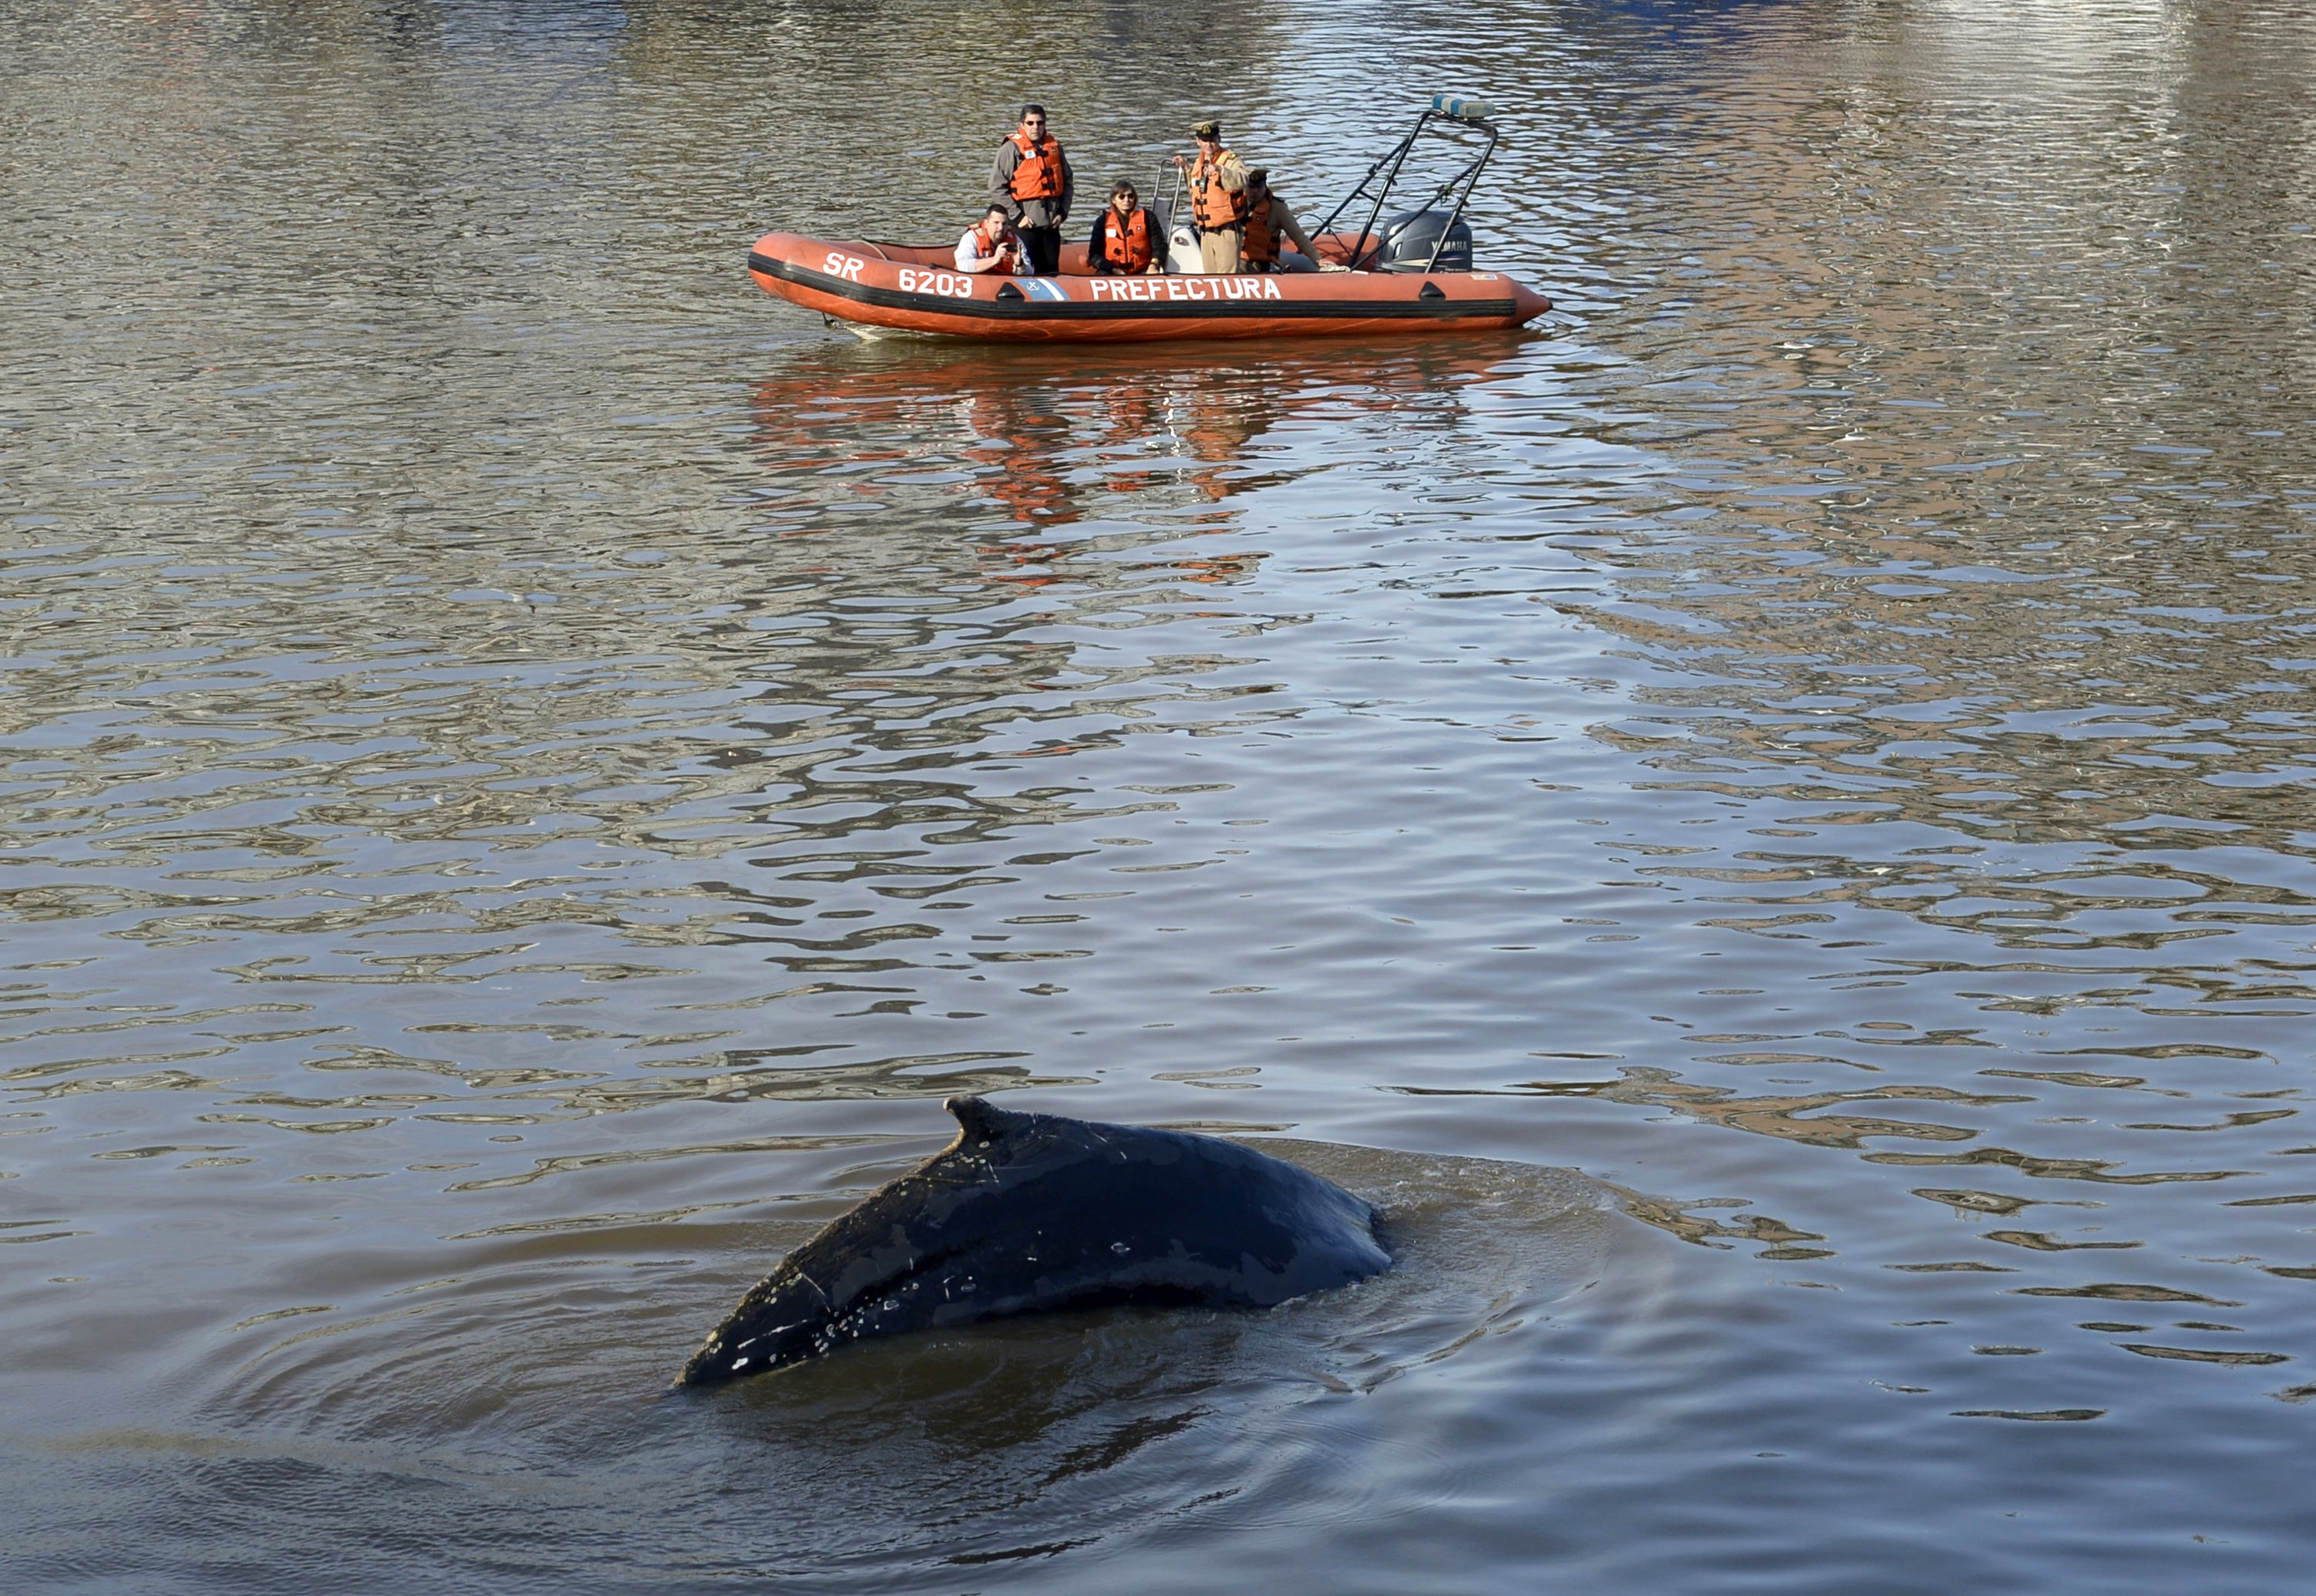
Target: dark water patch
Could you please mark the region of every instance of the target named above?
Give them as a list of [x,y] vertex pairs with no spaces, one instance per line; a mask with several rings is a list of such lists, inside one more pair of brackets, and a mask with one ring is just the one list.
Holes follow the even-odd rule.
[[[219,1327],[188,1429],[140,1440],[74,1426],[15,1441],[73,1477],[87,1463],[138,1477],[184,1540],[178,1565],[213,1575],[256,1535],[281,1547],[323,1529],[361,1547],[350,1568],[405,1556],[464,1581],[516,1569],[525,1580],[633,1565],[709,1577],[793,1560],[858,1572],[1009,1558],[1041,1524],[1056,1546],[1147,1538],[1198,1504],[1231,1501],[1278,1527],[1417,1510],[1375,1488],[1314,1505],[1291,1483],[1351,1444],[1332,1406],[1537,1336],[1611,1265],[1612,1222],[1590,1183],[1564,1171],[1265,1139],[1261,1145],[1350,1182],[1382,1206],[1399,1256],[1388,1276],[1255,1315],[1201,1310],[1115,1310],[1049,1315],[876,1342],[705,1396],[666,1388],[684,1352],[736,1289],[825,1215],[825,1200],[735,1215],[596,1216],[592,1224],[447,1238],[457,1274],[399,1281],[397,1270],[439,1263],[445,1250],[306,1265],[276,1288],[348,1298],[297,1303]],[[1468,1467],[1419,1441],[1424,1471],[1466,1478]],[[512,1541],[491,1541],[482,1526],[512,1512],[526,1526]],[[437,1527],[423,1547],[397,1527],[422,1515]],[[942,1505],[931,1515],[895,1511],[906,1501]]]

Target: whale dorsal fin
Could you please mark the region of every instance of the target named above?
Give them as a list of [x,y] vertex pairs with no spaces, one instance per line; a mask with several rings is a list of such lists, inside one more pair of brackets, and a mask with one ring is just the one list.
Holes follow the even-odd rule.
[[1037,1116],[999,1108],[979,1096],[966,1096],[944,1100],[943,1107],[962,1127],[964,1142],[994,1142],[1026,1128]]

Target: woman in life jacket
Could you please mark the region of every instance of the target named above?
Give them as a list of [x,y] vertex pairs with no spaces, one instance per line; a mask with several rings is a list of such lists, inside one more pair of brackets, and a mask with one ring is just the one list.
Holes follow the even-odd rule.
[[994,204],[986,209],[981,219],[961,235],[953,257],[958,271],[973,273],[995,272],[1005,275],[1029,274],[1029,268],[1022,257],[1020,239],[1003,208]]
[[1095,274],[1163,274],[1162,233],[1151,211],[1139,205],[1137,191],[1130,181],[1120,177],[1113,186],[1109,204],[1098,215],[1088,245],[1088,262]]

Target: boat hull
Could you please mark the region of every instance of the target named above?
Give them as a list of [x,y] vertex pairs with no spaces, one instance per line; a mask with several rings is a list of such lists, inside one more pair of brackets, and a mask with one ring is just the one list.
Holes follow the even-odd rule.
[[[1029,278],[959,272],[942,249],[860,241],[832,242],[775,231],[758,240],[750,252],[750,273],[767,292],[835,318],[868,325],[984,340],[1100,342],[1431,334],[1517,327],[1551,308],[1545,298],[1497,272],[1399,274],[1364,271],[1323,272],[1314,269],[1263,274],[1141,277],[1090,275],[1082,244],[1065,249],[1059,275]],[[1321,254],[1342,250],[1348,241],[1322,239]]]

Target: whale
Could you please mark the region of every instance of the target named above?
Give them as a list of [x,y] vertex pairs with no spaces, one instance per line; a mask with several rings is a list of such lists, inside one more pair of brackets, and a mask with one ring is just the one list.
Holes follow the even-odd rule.
[[1119,1304],[1259,1310],[1371,1277],[1392,1266],[1376,1209],[1364,1199],[1298,1166],[1229,1140],[1185,1132],[1113,1125],[1002,1108],[970,1095],[943,1102],[959,1128],[956,1140],[925,1163],[887,1183],[797,1246],[710,1332],[677,1376],[677,1386],[711,1386],[790,1367],[866,1339],[958,1326],[1013,1315]]

